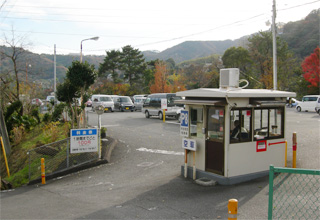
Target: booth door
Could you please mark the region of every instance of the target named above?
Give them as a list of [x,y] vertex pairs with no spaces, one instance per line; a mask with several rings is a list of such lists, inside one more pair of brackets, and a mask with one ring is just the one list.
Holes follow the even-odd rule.
[[215,173],[220,175],[224,175],[224,126],[224,120],[225,122],[224,108],[210,107],[207,113],[207,128],[206,151],[206,161],[205,163],[206,167],[206,171]]

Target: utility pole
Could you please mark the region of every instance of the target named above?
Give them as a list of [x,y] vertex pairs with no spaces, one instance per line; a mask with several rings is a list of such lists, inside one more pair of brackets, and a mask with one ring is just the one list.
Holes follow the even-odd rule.
[[56,46],[54,43],[54,105],[58,104],[57,103],[56,92]]
[[276,15],[276,0],[273,0],[273,12],[272,23],[272,27],[273,45],[273,89],[276,90],[277,90],[277,54],[276,37],[276,21],[275,23]]

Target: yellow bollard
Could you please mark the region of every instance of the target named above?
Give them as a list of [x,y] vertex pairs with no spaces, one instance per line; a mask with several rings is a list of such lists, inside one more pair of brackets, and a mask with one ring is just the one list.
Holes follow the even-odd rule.
[[293,142],[293,155],[292,168],[296,168],[296,155],[297,145],[297,141],[296,132],[294,132],[293,135],[293,140],[292,138]]
[[5,150],[3,140],[1,135],[0,140],[1,138],[1,144],[4,157],[6,168],[8,177],[10,177],[10,172],[7,159],[6,155],[6,151]]
[[165,122],[165,117],[166,119],[165,113],[166,109],[163,109],[163,122]]
[[230,199],[228,205],[228,220],[237,220],[237,216],[238,204],[238,200],[234,199]]
[[42,184],[46,184],[45,177],[45,162],[44,158],[41,158],[41,174]]

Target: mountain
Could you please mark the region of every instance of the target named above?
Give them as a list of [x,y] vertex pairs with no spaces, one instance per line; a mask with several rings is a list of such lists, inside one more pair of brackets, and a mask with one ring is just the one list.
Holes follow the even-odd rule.
[[[188,60],[211,56],[222,56],[225,50],[233,46],[237,47],[239,46],[246,47],[247,39],[251,36],[246,36],[235,40],[213,41],[187,41],[165,50],[161,52],[153,51],[143,51],[146,61],[154,60],[156,59],[167,60],[171,58],[178,64]],[[298,21],[284,24],[281,33],[279,30],[279,37],[283,38],[288,44],[289,49],[293,51],[296,56],[301,59],[311,54],[316,47],[319,46],[319,21],[320,11],[318,9],[312,11],[305,19]],[[37,54],[27,51],[21,58],[19,64],[20,75],[23,77],[28,73],[28,81],[43,80],[50,81],[49,85],[53,86],[53,55],[45,54]],[[73,60],[79,60],[79,54],[75,54],[71,55],[56,55],[57,69],[57,77],[60,82],[64,78],[68,67],[71,66]],[[99,64],[103,62],[105,56],[83,56],[83,60],[95,65],[98,70]],[[1,56],[0,70],[1,74],[5,73],[13,69],[12,63],[6,58]],[[9,51],[9,48],[0,45],[0,51]]]
[[233,40],[215,41],[187,41],[165,50],[161,52],[147,51],[142,51],[147,61],[158,59],[162,60],[166,60],[172,58],[176,63],[180,63],[187,60],[193,59],[210,56],[210,55],[215,54],[223,55],[224,51],[231,47],[236,46],[243,46],[249,36],[246,36],[239,39],[232,41]]

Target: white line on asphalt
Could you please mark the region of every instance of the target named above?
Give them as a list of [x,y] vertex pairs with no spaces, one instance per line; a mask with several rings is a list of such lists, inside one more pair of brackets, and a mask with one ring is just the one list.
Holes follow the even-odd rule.
[[160,154],[173,155],[184,155],[184,152],[180,152],[170,151],[162,150],[150,149],[144,148],[135,149],[138,151],[145,152],[156,153]]

